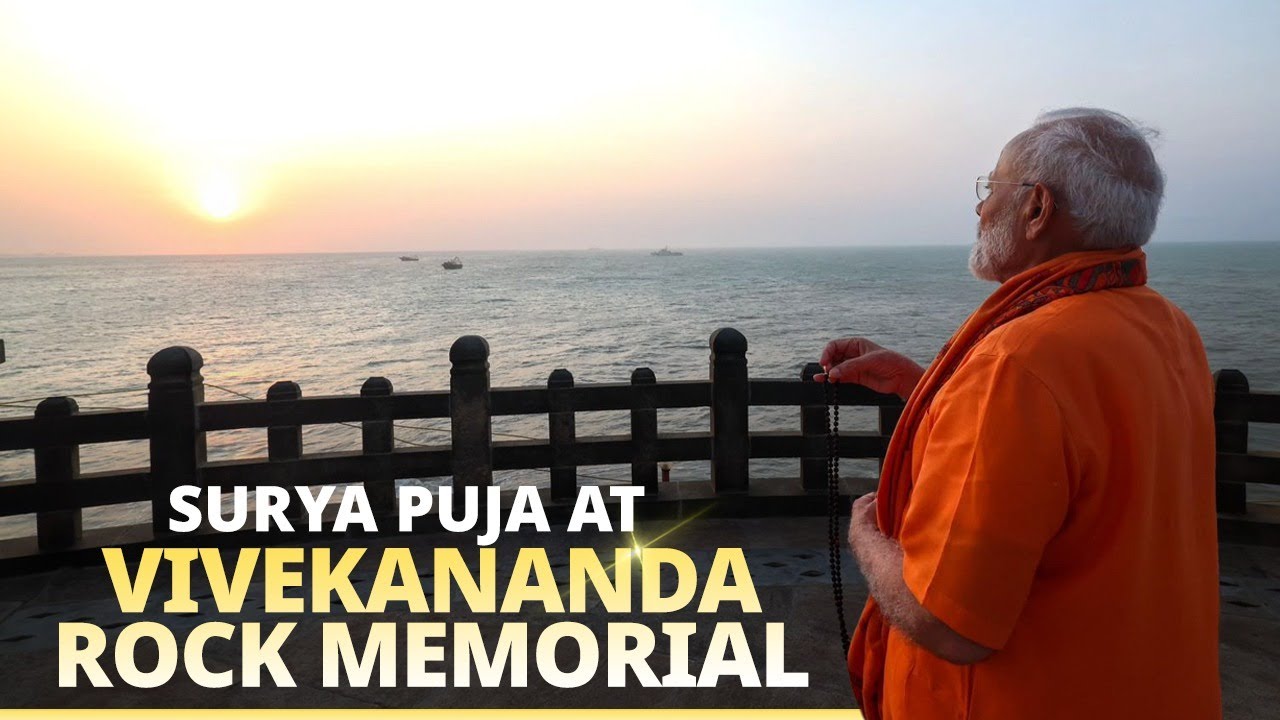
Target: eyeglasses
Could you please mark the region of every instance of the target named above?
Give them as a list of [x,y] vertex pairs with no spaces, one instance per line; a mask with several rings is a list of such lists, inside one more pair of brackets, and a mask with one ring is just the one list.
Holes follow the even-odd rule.
[[1004,184],[1017,185],[1025,187],[1034,187],[1036,183],[991,180],[989,176],[984,175],[977,178],[976,183],[976,193],[980,202],[984,201],[989,198],[992,193],[992,185],[997,184]]

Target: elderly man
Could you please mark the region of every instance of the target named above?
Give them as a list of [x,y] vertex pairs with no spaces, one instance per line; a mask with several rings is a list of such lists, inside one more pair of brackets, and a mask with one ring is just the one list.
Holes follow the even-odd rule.
[[1217,636],[1218,608],[1212,380],[1198,332],[1184,313],[1146,285],[1144,245],[1153,232],[1165,182],[1142,129],[1121,115],[1099,110],[1071,109],[1048,113],[1007,144],[991,176],[978,179],[978,237],[969,262],[975,276],[1002,284],[951,338],[928,370],[861,337],[829,343],[821,359],[831,381],[863,384],[908,399],[883,465],[879,491],[854,502],[848,539],[871,591],[847,658],[855,693],[870,719],[1220,718]]

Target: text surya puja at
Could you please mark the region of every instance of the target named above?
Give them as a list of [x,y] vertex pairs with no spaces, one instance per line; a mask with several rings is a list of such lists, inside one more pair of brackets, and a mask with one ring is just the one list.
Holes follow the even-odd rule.
[[[742,622],[716,621],[725,612],[760,614],[761,607],[742,548],[718,548],[704,577],[691,557],[676,548],[631,546],[604,551],[583,547],[569,549],[566,584],[558,583],[545,547],[519,547],[509,576],[500,581],[498,551],[492,547],[475,548],[467,559],[460,548],[439,547],[416,555],[406,548],[243,547],[229,564],[217,548],[147,548],[132,570],[118,547],[102,550],[121,613],[141,614],[154,597],[164,613],[241,613],[255,576],[262,578],[261,612],[267,615],[306,613],[380,614],[389,610],[421,614],[422,622],[372,622],[364,639],[354,639],[346,621],[323,622],[319,648],[325,687],[393,687],[402,681],[409,687],[527,686],[531,670],[548,684],[569,689],[587,684],[604,666],[610,687],[713,687],[724,680],[748,687],[805,687],[808,674],[785,670],[785,631],[782,623],[766,623],[762,647],[755,646]],[[105,669],[113,667],[121,684],[144,688],[163,686],[181,670],[203,687],[260,687],[267,681],[283,688],[296,686],[281,653],[298,623],[286,620],[276,623],[208,621],[178,632],[154,621],[128,623],[110,642],[105,630],[90,622],[66,622],[59,625],[59,682],[62,687],[116,685]],[[573,618],[596,603],[608,614],[641,614],[646,620],[688,609],[710,622],[607,622],[602,631],[570,619],[533,627],[515,619],[530,611]],[[582,488],[568,531],[614,530],[598,487]],[[510,532],[527,525],[543,533],[550,530],[536,493],[520,494],[501,529]],[[203,653],[216,646],[240,645],[240,668],[210,672]],[[689,639],[700,631],[710,633],[709,647],[699,667],[691,666]],[[430,507],[431,497],[415,490],[415,499],[400,498],[401,519]],[[513,618],[501,624],[452,621],[455,612]],[[625,492],[617,531],[632,532],[631,492]],[[174,501],[178,527],[185,528],[196,505]],[[478,520],[477,493],[467,492],[463,519]],[[500,526],[494,514],[477,544],[492,543]],[[361,519],[360,500],[344,501],[348,522]],[[138,645],[159,648],[158,660],[137,661]],[[352,581],[357,568],[377,568],[371,584]],[[557,648],[570,644],[577,662],[557,661]],[[200,600],[192,596],[193,577],[210,589]],[[178,488],[173,497],[197,497],[202,491]],[[303,503],[316,519],[323,502]],[[234,507],[231,520],[246,522],[247,514]],[[661,668],[650,663],[650,656],[663,658]],[[452,663],[446,663],[445,646],[452,648]],[[211,498],[210,514],[219,514]],[[755,658],[763,656],[763,674]]]

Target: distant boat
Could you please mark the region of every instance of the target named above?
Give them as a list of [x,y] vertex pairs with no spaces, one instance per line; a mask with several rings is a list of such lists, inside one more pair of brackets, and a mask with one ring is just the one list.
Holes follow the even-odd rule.
[[415,256],[400,256],[398,260],[409,262],[415,262],[419,261],[419,258]]
[[670,248],[665,246],[660,250],[651,252],[651,256],[666,257],[683,256],[682,252],[668,250]]
[[459,257],[455,256],[454,258],[443,263],[442,262],[442,267],[447,270],[454,270],[461,269],[463,266],[462,262]]

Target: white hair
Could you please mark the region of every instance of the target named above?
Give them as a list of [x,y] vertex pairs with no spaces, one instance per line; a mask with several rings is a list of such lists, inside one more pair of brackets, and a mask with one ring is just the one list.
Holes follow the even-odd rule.
[[1063,204],[1077,230],[1084,236],[1084,249],[1105,249],[1144,245],[1153,234],[1163,196],[1165,177],[1146,138],[1156,138],[1159,134],[1115,112],[1091,108],[1068,108],[1040,114],[1031,128],[1014,137],[1004,150],[1018,176],[1014,179],[1047,185],[1057,202]]

